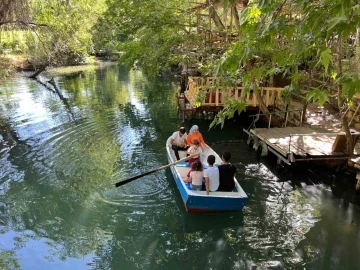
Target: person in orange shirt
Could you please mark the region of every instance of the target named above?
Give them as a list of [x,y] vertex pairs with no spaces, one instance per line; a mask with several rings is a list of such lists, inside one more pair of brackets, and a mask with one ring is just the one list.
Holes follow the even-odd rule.
[[197,125],[193,125],[190,130],[186,140],[187,140],[187,144],[191,146],[194,145],[194,140],[198,140],[200,144],[203,149],[205,148],[205,142],[203,138],[201,133],[200,133]]

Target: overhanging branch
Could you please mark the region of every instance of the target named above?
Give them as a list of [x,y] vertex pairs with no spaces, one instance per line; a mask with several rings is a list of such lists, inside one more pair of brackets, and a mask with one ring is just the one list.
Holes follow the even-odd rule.
[[30,26],[44,27],[48,27],[48,25],[44,24],[38,24],[33,22],[29,22],[18,20],[14,20],[10,21],[0,21],[0,27],[4,25],[11,24],[17,24],[32,27]]

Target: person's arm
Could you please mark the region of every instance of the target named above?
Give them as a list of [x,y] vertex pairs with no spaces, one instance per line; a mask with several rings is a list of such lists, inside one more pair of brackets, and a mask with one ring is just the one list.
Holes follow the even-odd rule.
[[170,140],[170,144],[173,145],[174,145],[174,139],[172,137]]
[[184,147],[186,147],[187,143],[187,136],[185,135],[183,135],[182,142],[181,146]]
[[232,164],[234,176],[234,178],[237,171],[235,166],[233,165]]
[[205,182],[206,190],[206,194],[209,195],[209,177],[205,177]]
[[176,133],[177,132],[173,133],[172,137],[171,135],[170,143],[171,145],[175,145],[174,142],[176,137]]
[[186,138],[186,142],[188,146],[189,144],[191,146],[192,145],[191,138],[192,137],[189,133]]
[[190,177],[189,175],[188,182],[191,183],[192,183],[192,172],[190,172]]
[[203,138],[201,133],[199,133],[199,141],[202,147],[205,148],[205,142]]

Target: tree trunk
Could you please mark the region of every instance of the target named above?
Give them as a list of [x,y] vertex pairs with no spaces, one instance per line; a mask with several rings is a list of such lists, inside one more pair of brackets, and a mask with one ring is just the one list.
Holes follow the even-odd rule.
[[219,30],[223,30],[225,29],[224,25],[216,11],[215,6],[214,0],[207,0],[209,8],[209,14],[211,19],[212,19]]
[[[270,112],[266,106],[261,95],[260,90],[255,80],[255,79],[252,80],[253,84],[253,89],[258,103],[261,111],[265,114],[265,118],[266,118],[268,122],[270,122],[270,118],[269,116]],[[280,127],[281,125],[279,121],[274,117],[276,115],[272,115],[274,116],[271,118],[273,125],[273,126]]]
[[357,28],[356,31],[355,48],[355,58],[356,62],[355,60],[358,70],[360,67],[360,28]]
[[349,158],[353,158],[354,156],[353,152],[354,148],[353,138],[352,137],[348,123],[348,122],[345,116],[343,116],[342,119],[342,126],[345,132],[347,141],[346,147],[347,153],[349,157]]
[[44,65],[40,67],[36,72],[29,76],[29,78],[34,79],[36,79],[38,75],[46,69],[48,65]]
[[[345,107],[344,109],[345,101],[342,95],[342,88],[341,84],[338,84],[338,107],[340,111],[340,114],[342,123],[342,127],[345,132],[346,140],[346,150],[349,157],[350,158],[354,156],[353,152],[353,148],[354,149],[352,136],[349,127],[348,122],[346,118],[346,113],[347,111]],[[342,41],[341,36],[338,36],[337,53],[336,69],[339,77],[342,73],[342,68],[341,61],[343,57],[342,56]]]
[[240,21],[236,5],[234,5],[230,8],[232,9],[232,13],[235,23],[236,26],[238,31],[239,31],[240,27]]

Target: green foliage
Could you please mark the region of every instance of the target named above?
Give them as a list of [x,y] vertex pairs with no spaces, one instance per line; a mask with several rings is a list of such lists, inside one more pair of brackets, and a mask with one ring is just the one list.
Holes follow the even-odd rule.
[[[112,0],[107,2],[107,10],[104,16],[94,28],[95,33],[99,33],[99,38],[96,42],[96,48],[102,48],[115,47],[124,53],[120,61],[130,68],[136,68],[141,67],[149,76],[156,76],[162,71],[166,70],[173,64],[177,64],[189,57],[181,46],[183,44],[193,36],[184,22],[184,15],[182,12],[185,7],[183,1],[157,1],[153,0],[145,1],[136,1]],[[192,42],[197,42],[195,37]]]
[[[309,76],[308,70],[316,71],[326,80],[339,85],[338,99],[350,101],[356,92],[360,91],[359,69],[358,62],[360,56],[355,54],[355,47],[359,41],[351,42],[351,37],[356,36],[356,30],[360,25],[360,7],[354,0],[344,1],[338,0],[308,1],[298,0],[284,1],[270,0],[252,1],[250,5],[241,12],[241,28],[242,38],[231,46],[220,58],[214,67],[215,73],[220,76],[237,76],[244,86],[252,88],[261,81],[267,80],[269,76],[280,74],[290,79],[291,83],[285,87],[282,97],[285,102],[289,102],[291,93],[300,90],[302,85],[306,84]],[[307,95],[307,100],[313,100],[322,104],[328,100],[329,93],[328,89],[315,89]],[[299,72],[297,67],[301,64],[307,68]],[[222,113],[218,117],[225,117]]]
[[99,1],[83,0],[64,1],[52,0],[31,0],[31,7],[36,23],[46,25],[46,27],[38,28],[34,35],[30,36],[28,40],[32,56],[32,61],[41,65],[47,63],[51,65],[74,64],[83,63],[88,53],[92,51],[92,40],[91,29],[101,15],[104,10],[104,0]]
[[321,90],[317,88],[316,88],[314,89],[308,93],[306,97],[307,101],[313,100],[314,102],[318,102],[321,107],[328,99],[329,92],[324,90]]
[[28,35],[28,31],[20,30],[9,30],[5,31],[0,31],[0,53],[4,53],[4,52],[8,51],[15,54],[26,53],[28,48],[26,42],[26,36]]
[[[9,76],[13,73],[15,69],[14,68],[10,62],[9,58],[3,57],[0,56],[0,82],[3,79],[7,78]],[[0,124],[1,126],[1,122]]]
[[321,64],[323,65],[325,69],[325,73],[329,72],[328,71],[329,65],[332,61],[332,53],[330,49],[331,48],[326,48],[323,50],[321,52],[319,47],[319,60],[317,64]]
[[211,128],[219,124],[221,125],[221,129],[224,125],[226,119],[230,119],[233,118],[236,112],[240,113],[246,109],[247,104],[248,103],[233,99],[229,99],[225,102],[224,107],[224,109],[218,113],[210,125],[210,129]]
[[356,72],[345,72],[342,77],[341,77],[336,81],[342,86],[342,90],[344,95],[348,101],[351,101],[353,96],[357,93],[360,93],[360,81],[359,74]]

